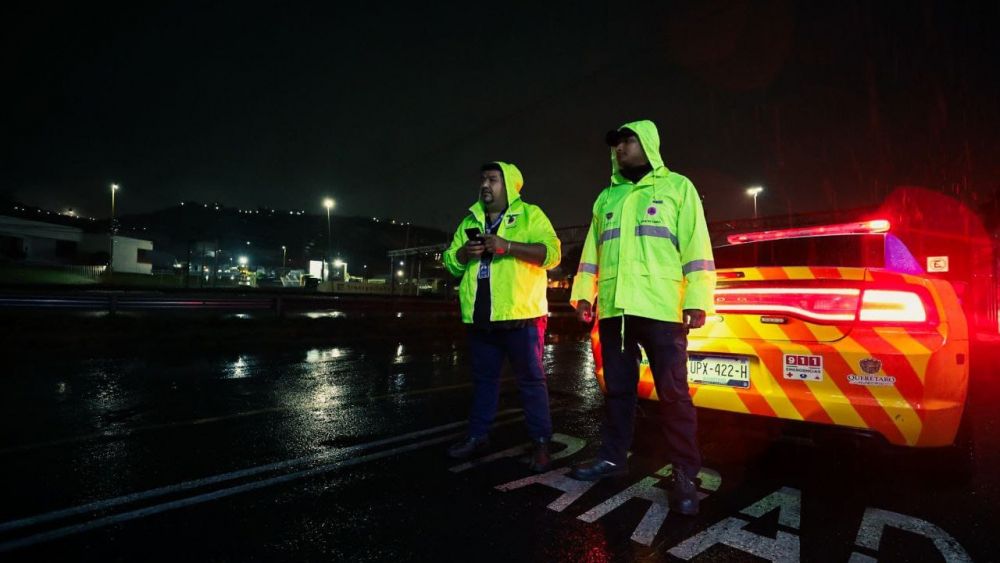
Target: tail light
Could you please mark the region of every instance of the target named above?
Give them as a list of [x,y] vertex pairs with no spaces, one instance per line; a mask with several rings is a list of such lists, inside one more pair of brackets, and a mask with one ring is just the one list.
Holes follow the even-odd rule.
[[779,288],[745,288],[717,289],[715,294],[716,310],[722,312],[773,314],[783,313],[823,323],[852,322],[856,319],[860,289],[854,288],[800,288],[783,287]]
[[870,289],[864,292],[858,319],[865,322],[879,322],[922,323],[927,321],[927,311],[921,298],[918,294],[908,291]]
[[934,308],[929,306],[930,298],[921,287],[917,291],[880,288],[838,287],[813,287],[769,286],[760,287],[718,288],[715,293],[716,311],[720,313],[733,313],[771,315],[789,315],[820,324],[838,324],[858,322],[880,324],[903,324],[926,323],[933,321]]

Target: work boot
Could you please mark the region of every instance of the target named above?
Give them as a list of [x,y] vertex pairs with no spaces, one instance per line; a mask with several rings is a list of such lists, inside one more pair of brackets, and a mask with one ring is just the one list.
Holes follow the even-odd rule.
[[448,456],[455,459],[465,459],[476,453],[484,451],[489,445],[489,440],[488,436],[472,437],[470,436],[462,441],[454,444],[449,447],[447,451]]
[[550,438],[537,438],[532,440],[529,463],[529,469],[533,472],[538,473],[542,473],[548,470],[551,464],[549,448],[550,442]]
[[687,476],[686,472],[680,468],[674,467],[673,470],[671,487],[668,492],[669,506],[670,510],[679,514],[689,516],[693,516],[698,514],[700,501],[698,496],[697,487],[693,480]]
[[622,476],[627,474],[628,470],[626,464],[618,465],[602,459],[594,459],[575,465],[570,475],[573,479],[585,481],[595,481],[605,477],[614,476]]

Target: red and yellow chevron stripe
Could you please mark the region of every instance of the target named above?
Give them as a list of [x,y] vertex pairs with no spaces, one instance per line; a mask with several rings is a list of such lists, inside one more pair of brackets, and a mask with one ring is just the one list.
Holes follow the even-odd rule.
[[[689,351],[700,355],[749,358],[751,384],[746,388],[700,383],[690,383],[692,399],[699,407],[747,414],[876,431],[893,444],[914,447],[944,446],[953,442],[963,412],[968,384],[968,332],[956,293],[947,282],[910,275],[851,268],[784,268],[720,270],[720,288],[777,283],[809,284],[819,281],[862,288],[871,286],[913,289],[929,296],[934,309],[925,323],[866,323],[861,321],[825,323],[799,318],[793,314],[783,315],[783,324],[764,323],[760,314],[722,312],[711,317],[705,327],[689,333]],[[786,354],[822,357],[822,379],[817,381],[785,378],[783,369]],[[644,358],[638,388],[639,398],[657,400],[650,368]],[[591,336],[598,380],[604,389],[599,337],[596,324]],[[858,380],[859,375],[875,379]]]

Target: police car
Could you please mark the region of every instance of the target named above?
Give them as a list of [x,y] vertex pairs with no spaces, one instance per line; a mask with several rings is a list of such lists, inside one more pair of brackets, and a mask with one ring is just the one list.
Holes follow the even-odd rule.
[[[704,327],[690,332],[688,374],[694,404],[705,408],[870,431],[880,434],[891,444],[914,447],[948,446],[954,442],[965,404],[969,373],[969,338],[966,319],[951,283],[928,276],[885,219],[860,222],[729,235],[727,243],[714,249],[718,278],[714,312]],[[657,399],[649,365],[644,357],[638,390],[640,398]],[[597,327],[591,332],[599,381],[604,386]]]

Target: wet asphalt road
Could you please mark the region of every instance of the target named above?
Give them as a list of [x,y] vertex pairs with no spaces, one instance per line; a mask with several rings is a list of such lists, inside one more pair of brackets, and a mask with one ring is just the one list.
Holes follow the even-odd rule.
[[464,467],[442,455],[447,445],[461,436],[471,391],[464,341],[454,337],[261,353],[199,354],[196,350],[139,358],[64,360],[52,358],[8,359],[0,387],[0,457],[4,478],[0,483],[0,560],[203,561],[672,561],[676,560],[929,561],[997,560],[1000,494],[1000,377],[997,358],[975,357],[971,411],[973,451],[902,452],[795,426],[707,411],[700,412],[700,437],[704,454],[702,514],[692,519],[664,513],[661,483],[666,463],[653,418],[641,416],[628,477],[589,485],[566,479],[565,468],[595,452],[602,397],[591,373],[589,345],[580,335],[548,335],[546,350],[554,422],[563,455],[549,474],[531,476],[517,454],[526,439],[514,384],[505,381],[493,444],[498,459]]

